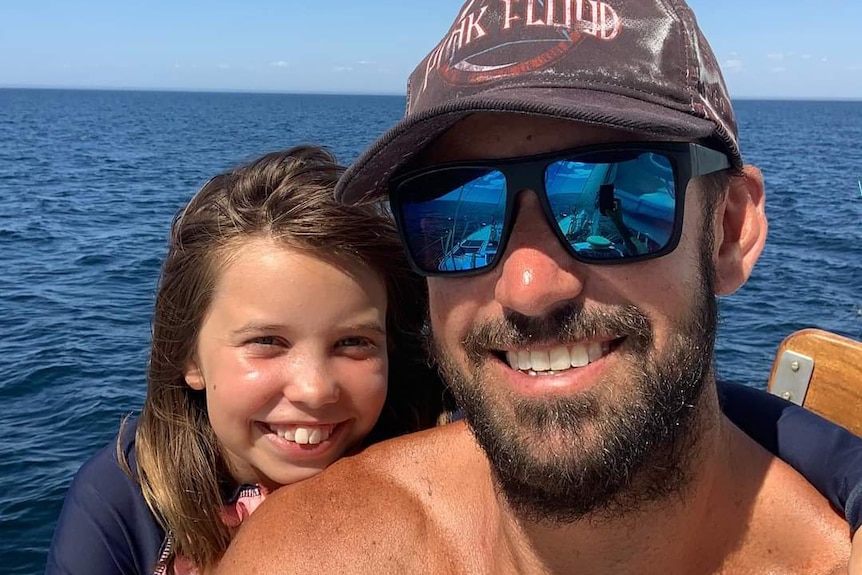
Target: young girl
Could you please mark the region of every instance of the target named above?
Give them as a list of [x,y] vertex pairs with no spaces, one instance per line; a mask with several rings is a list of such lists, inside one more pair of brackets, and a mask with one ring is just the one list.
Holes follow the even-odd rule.
[[421,333],[425,307],[424,281],[410,273],[391,220],[383,207],[344,207],[331,198],[341,170],[326,151],[311,146],[268,155],[210,180],[174,220],[155,305],[147,397],[139,419],[126,425],[113,448],[106,448],[82,467],[69,490],[53,541],[46,572],[97,575],[112,573],[198,574],[214,568],[241,522],[271,490],[313,476],[341,457],[371,442],[432,426],[445,409],[443,387],[422,353]]

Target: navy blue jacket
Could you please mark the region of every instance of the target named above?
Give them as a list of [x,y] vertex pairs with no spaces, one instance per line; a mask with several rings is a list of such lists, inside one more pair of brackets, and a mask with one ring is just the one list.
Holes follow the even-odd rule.
[[[165,534],[147,506],[138,483],[127,475],[118,463],[115,440],[93,455],[77,472],[67,492],[50,548],[45,574],[54,575],[152,575]],[[137,468],[134,439],[137,421],[133,420],[125,427],[121,441],[123,452],[136,478]]]
[[[68,491],[54,535],[45,575],[151,575],[165,535],[146,506],[137,483],[122,471],[116,458],[116,444],[112,442],[87,461],[77,473]],[[719,386],[724,412],[733,422],[770,452],[779,456],[802,474],[838,509],[843,509],[853,532],[862,523],[862,439],[806,410],[762,391],[739,385],[723,384]],[[120,442],[135,474],[134,424],[129,424]]]

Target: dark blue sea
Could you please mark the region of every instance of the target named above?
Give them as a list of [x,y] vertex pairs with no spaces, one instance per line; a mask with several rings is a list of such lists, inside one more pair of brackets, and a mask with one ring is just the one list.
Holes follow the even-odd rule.
[[[67,485],[81,462],[115,435],[121,417],[142,404],[151,306],[170,221],[175,212],[211,175],[262,153],[306,142],[327,144],[346,163],[403,114],[403,97],[174,93],[106,91],[0,90],[0,411],[0,571],[10,574],[39,574]],[[782,338],[795,330],[812,325],[862,340],[862,201],[858,182],[862,175],[862,102],[789,102],[743,101],[736,103],[746,161],[758,164],[766,175],[770,229],[766,251],[747,286],[721,303],[722,321],[717,351],[719,375],[725,378],[764,388],[774,353]]]

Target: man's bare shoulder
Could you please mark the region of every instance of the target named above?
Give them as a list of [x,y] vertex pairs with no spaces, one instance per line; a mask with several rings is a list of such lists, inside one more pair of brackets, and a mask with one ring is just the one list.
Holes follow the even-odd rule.
[[344,458],[316,477],[282,489],[271,495],[242,527],[220,565],[219,573],[305,573],[313,567],[315,573],[424,573],[432,564],[441,570],[445,535],[439,528],[435,519],[440,492],[449,490],[449,475],[471,450],[471,437],[464,427],[456,424],[411,435],[378,444],[355,456]]
[[[734,438],[739,444],[735,485],[742,486],[737,493],[748,493],[735,501],[750,500],[749,507],[745,512],[745,534],[737,542],[727,564],[736,565],[730,572],[737,573],[755,572],[822,573],[846,573],[850,554],[850,534],[846,521],[805,478],[783,461],[770,454],[739,430],[734,428]],[[748,473],[753,480],[747,483],[743,477]],[[748,565],[745,570],[738,565]]]

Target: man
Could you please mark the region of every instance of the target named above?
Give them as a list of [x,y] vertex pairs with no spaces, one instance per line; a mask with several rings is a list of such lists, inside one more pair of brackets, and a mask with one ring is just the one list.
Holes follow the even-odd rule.
[[415,268],[428,277],[434,352],[467,421],[377,445],[317,477],[273,496],[241,531],[221,566],[224,573],[735,573],[837,573],[846,571],[850,547],[847,524],[805,479],[738,429],[722,413],[712,365],[717,295],[730,294],[746,281],[765,241],[764,193],[760,171],[742,163],[733,113],[718,66],[689,9],[679,0],[471,0],[464,5],[449,33],[410,76],[407,116],[364,154],[346,174],[337,192],[348,203],[387,194]]

